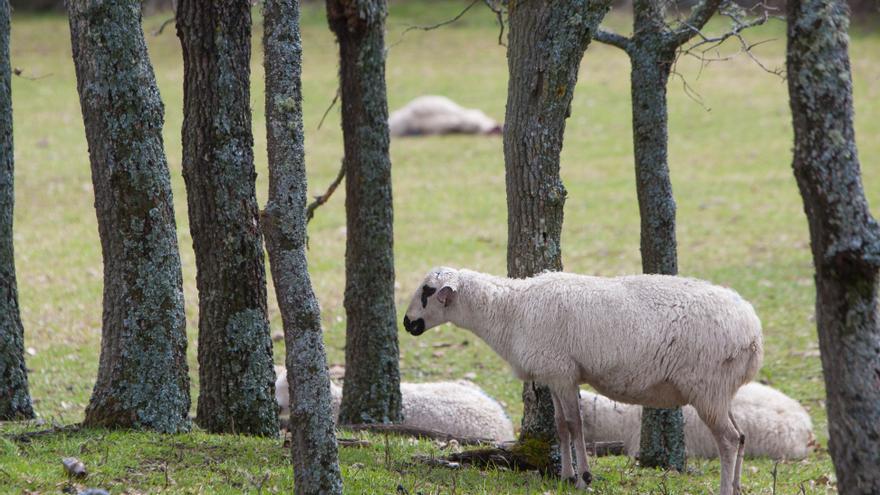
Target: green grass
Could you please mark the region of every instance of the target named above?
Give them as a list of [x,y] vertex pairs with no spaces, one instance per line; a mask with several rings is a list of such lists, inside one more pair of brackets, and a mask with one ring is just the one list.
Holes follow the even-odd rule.
[[[702,97],[702,105],[687,97],[677,76],[670,82],[670,160],[677,203],[680,272],[734,287],[754,304],[764,323],[767,359],[759,377],[801,401],[810,411],[820,444],[828,444],[823,385],[812,316],[814,291],[806,222],[790,166],[791,133],[785,81],[762,71],[744,55],[700,70],[695,60],[682,60],[676,69]],[[63,17],[14,15],[12,64],[34,79],[13,78],[16,180],[15,242],[20,295],[25,331],[32,394],[40,417],[64,423],[81,421],[97,369],[100,344],[102,269],[87,152],[71,60],[67,23]],[[502,146],[499,138],[440,137],[395,140],[392,144],[399,312],[424,273],[433,265],[463,266],[500,274],[505,270],[506,222]],[[24,444],[0,440],[0,492],[54,492],[65,485],[59,458],[70,455],[81,457],[93,473],[87,484],[124,492],[256,492],[266,472],[263,490],[290,491],[293,476],[280,441],[194,433],[165,438],[151,433],[98,432],[49,435]],[[562,156],[562,175],[569,193],[563,237],[564,266],[569,271],[607,275],[639,272],[639,223],[632,168],[628,61],[620,51],[594,43],[582,63]],[[387,74],[390,107],[395,109],[417,95],[439,93],[503,119],[508,67],[493,15],[478,6],[456,23],[430,32],[411,31],[389,50]],[[384,437],[366,435],[374,447],[340,451],[348,493],[393,493],[399,482],[412,493],[565,493],[569,488],[533,475],[471,470],[452,472],[408,464],[411,453],[438,453],[437,444],[390,438],[386,454]],[[417,339],[400,333],[401,369],[405,381],[457,379],[472,371],[476,382],[504,404],[516,424],[521,417],[520,384],[488,347],[467,332],[446,325]],[[303,13],[305,122],[309,181],[314,195],[321,192],[336,174],[343,153],[337,106],[318,131],[317,124],[336,91],[337,51],[319,5],[309,4]],[[150,52],[166,108],[165,142],[172,173],[186,295],[194,405],[197,392],[195,268],[181,171],[182,69],[179,42],[170,28],[158,38],[150,34],[165,18],[160,16],[145,20]],[[344,363],[344,192],[340,189],[310,224],[310,269],[322,308],[329,362]],[[880,91],[879,36],[866,28],[851,32],[858,136],[866,191],[872,204],[880,202]],[[691,460],[685,476],[638,469],[625,457],[594,460],[597,493],[709,493],[718,481],[718,461]],[[834,471],[824,447],[804,461],[778,464],[778,493],[826,493],[821,477]],[[460,2],[394,3],[388,25],[388,45],[399,41],[405,26],[447,20],[466,4]],[[265,204],[267,184],[259,19],[257,15],[252,74],[255,146],[260,204]],[[748,34],[752,40],[774,39],[755,50],[770,68],[784,65],[784,27],[777,22]],[[771,493],[773,461],[749,459],[744,470],[746,493]],[[282,327],[270,288],[270,315],[274,331]],[[608,22],[627,33],[628,18],[614,15]],[[283,348],[276,343],[275,360],[283,363]],[[3,425],[9,431],[38,426]]]

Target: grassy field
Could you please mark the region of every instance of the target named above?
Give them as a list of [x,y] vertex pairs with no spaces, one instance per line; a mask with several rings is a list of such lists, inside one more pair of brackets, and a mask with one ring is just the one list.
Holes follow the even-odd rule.
[[[806,222],[790,166],[791,131],[785,80],[762,71],[745,56],[702,69],[694,60],[682,60],[670,84],[670,161],[677,201],[680,272],[733,287],[754,304],[764,323],[766,359],[759,378],[801,401],[811,414],[821,448],[803,462],[779,462],[748,458],[744,470],[746,493],[774,493],[773,468],[778,469],[777,493],[833,493],[822,380],[813,319],[814,291]],[[101,320],[102,267],[87,152],[65,17],[14,15],[11,64],[24,72],[13,80],[16,179],[15,248],[31,390],[41,419],[67,424],[80,421],[97,371]],[[42,436],[26,444],[0,438],[0,493],[56,492],[66,485],[59,458],[72,455],[84,460],[93,474],[83,485],[104,487],[116,493],[290,491],[293,475],[280,441],[194,433],[167,437],[152,434],[99,431]],[[399,313],[403,311],[413,288],[430,267],[443,264],[503,274],[505,267],[506,224],[502,146],[500,138],[442,137],[395,140],[392,144]],[[563,261],[568,271],[608,275],[640,272],[638,215],[632,168],[628,59],[617,49],[592,44],[583,61],[562,157],[562,175],[569,193],[563,237]],[[454,24],[429,32],[401,33],[408,25],[433,23],[453,17],[466,3],[444,2],[393,4],[388,24],[388,96],[392,109],[421,94],[442,94],[503,119],[508,66],[493,15],[479,6]],[[344,432],[369,439],[373,448],[340,450],[347,493],[394,493],[398,483],[411,493],[566,493],[570,488],[534,475],[470,470],[445,471],[409,464],[411,453],[441,453],[438,444]],[[521,416],[520,384],[489,349],[468,332],[446,325],[417,339],[400,332],[401,372],[407,381],[457,379],[467,374],[501,402],[517,424]],[[306,148],[311,190],[318,195],[335,176],[343,154],[338,107],[316,128],[336,89],[337,51],[319,5],[308,4],[303,15]],[[172,174],[186,293],[194,406],[197,394],[195,269],[181,169],[182,67],[179,43],[171,27],[158,37],[151,34],[165,18],[146,18],[144,26],[166,110],[165,142]],[[322,307],[329,363],[343,364],[345,318],[343,306],[345,225],[343,190],[318,211],[310,227],[310,269]],[[858,138],[868,201],[880,203],[880,63],[880,34],[856,28],[851,34]],[[691,460],[686,475],[639,469],[624,457],[594,460],[596,493],[710,493],[718,479],[718,461]],[[260,20],[256,13],[252,98],[259,202],[265,204],[267,189]],[[784,66],[784,27],[777,22],[748,34],[751,40],[771,40],[755,50],[764,64],[772,68]],[[607,22],[627,33],[628,18],[613,14]],[[272,330],[280,331],[281,323],[270,289]],[[684,79],[700,95],[701,103],[684,93]],[[0,427],[8,432],[40,427],[6,424]],[[283,363],[283,347],[277,343],[274,360]]]

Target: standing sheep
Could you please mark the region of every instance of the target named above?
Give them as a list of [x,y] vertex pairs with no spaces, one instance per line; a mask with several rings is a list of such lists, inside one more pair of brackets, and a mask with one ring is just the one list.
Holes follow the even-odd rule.
[[[756,382],[752,382],[741,387],[735,396],[731,405],[731,411],[740,429],[749,439],[744,454],[751,457],[765,456],[775,459],[802,459],[809,454],[814,439],[811,420],[808,413],[798,402],[779,391]],[[627,454],[634,457],[638,454],[640,444],[641,406],[619,403],[601,395],[581,391],[581,402],[584,434],[586,442],[623,441]],[[684,406],[683,411],[685,422],[685,439],[687,456],[713,458],[718,456],[718,451],[711,433],[699,419],[694,407]]]
[[693,279],[672,276],[646,275],[605,278],[554,272],[527,279],[509,279],[475,272],[441,267],[430,272],[414,295],[402,324],[411,335],[420,335],[428,329],[447,322],[472,331],[508,362],[517,378],[545,383],[551,390],[562,459],[562,478],[574,476],[569,445],[573,439],[577,461],[577,487],[585,488],[592,479],[586,455],[578,396],[578,386],[585,383],[614,400],[664,409],[691,404],[712,433],[720,452],[721,466],[720,495],[738,494],[745,439],[730,413],[730,404],[738,388],[752,379],[762,364],[763,346],[760,322],[751,305],[731,290]]
[[389,118],[389,129],[391,136],[409,136],[455,134],[501,134],[501,125],[480,110],[464,108],[445,96],[428,95],[417,97],[403,107],[393,112]]
[[[401,383],[403,425],[415,428],[434,430],[459,438],[489,438],[499,442],[512,440],[514,436],[513,426],[509,418],[499,403],[485,394],[481,388],[471,382],[464,380],[449,382],[417,383]],[[276,399],[284,414],[289,413],[289,393],[285,367],[276,366]],[[342,388],[331,382],[331,395],[334,418],[337,418],[342,395]]]

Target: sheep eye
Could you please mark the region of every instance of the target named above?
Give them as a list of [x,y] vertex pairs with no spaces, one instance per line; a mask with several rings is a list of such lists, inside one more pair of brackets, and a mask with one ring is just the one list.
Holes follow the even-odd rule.
[[427,304],[427,299],[436,292],[436,289],[426,285],[424,285],[422,289],[421,300],[423,308],[426,308]]

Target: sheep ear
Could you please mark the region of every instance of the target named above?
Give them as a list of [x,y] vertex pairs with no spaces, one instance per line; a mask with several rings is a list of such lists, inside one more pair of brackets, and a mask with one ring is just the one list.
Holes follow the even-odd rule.
[[454,301],[456,293],[455,289],[453,287],[446,285],[441,288],[438,292],[436,297],[438,301],[446,307],[447,306]]

